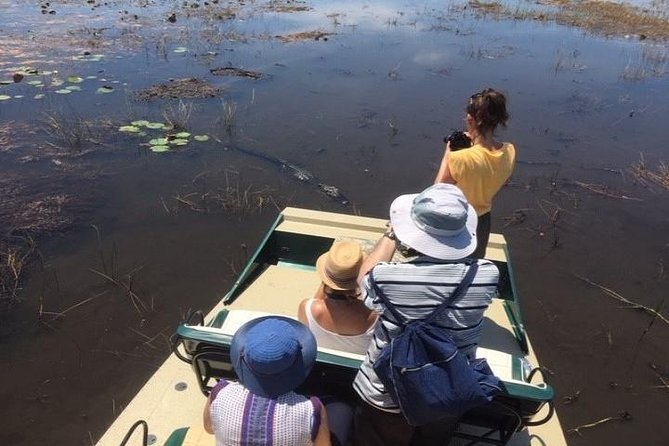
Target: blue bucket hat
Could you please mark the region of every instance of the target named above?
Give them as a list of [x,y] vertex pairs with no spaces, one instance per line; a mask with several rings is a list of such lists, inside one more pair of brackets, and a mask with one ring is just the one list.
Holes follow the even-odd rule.
[[233,337],[230,350],[232,364],[241,383],[254,394],[269,398],[273,398],[293,390],[307,378],[316,360],[317,350],[316,340],[308,328],[296,320],[281,316],[266,316],[249,321],[241,326]]
[[401,195],[394,200],[390,208],[390,220],[394,231],[400,241],[423,254],[437,259],[448,260],[457,260],[467,257],[475,251],[477,244],[476,231],[478,219],[475,210],[467,201],[463,193],[456,185],[440,183],[429,187],[419,194]]

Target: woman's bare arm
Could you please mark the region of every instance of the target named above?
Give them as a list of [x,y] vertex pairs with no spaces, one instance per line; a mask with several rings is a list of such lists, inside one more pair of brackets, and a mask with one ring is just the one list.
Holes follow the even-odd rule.
[[298,319],[301,323],[307,326],[308,326],[308,321],[306,315],[306,303],[308,299],[308,298],[301,301],[298,307],[298,314],[297,312]]
[[330,432],[328,422],[327,413],[324,405],[321,405],[321,417],[319,429],[316,437],[314,442],[314,446],[331,446]]
[[445,146],[444,154],[437,174],[435,180],[435,184],[442,183],[455,184],[457,183],[451,174],[448,164],[448,159],[451,151],[450,146],[450,141]]
[[214,434],[211,418],[210,411],[211,402],[208,398],[204,408],[203,415],[203,422],[205,431],[209,433],[210,434]]

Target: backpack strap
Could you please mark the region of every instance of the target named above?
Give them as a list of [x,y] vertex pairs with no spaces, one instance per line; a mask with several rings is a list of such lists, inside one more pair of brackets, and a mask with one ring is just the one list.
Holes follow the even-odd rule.
[[432,322],[440,316],[454,300],[463,294],[470,286],[478,270],[478,262],[475,261],[470,263],[466,273],[461,281],[450,295],[424,320],[428,324]]
[[391,303],[387,297],[380,288],[376,282],[374,278],[373,267],[369,272],[370,282],[374,290],[376,295],[383,303],[393,316],[397,323],[402,326],[406,325],[407,321]]
[[[451,302],[457,298],[467,290],[471,284],[478,270],[478,262],[475,260],[470,262],[466,262],[465,265],[470,265],[461,282],[457,286],[455,290],[424,320],[427,323],[431,323],[447,309]],[[398,323],[403,326],[406,325],[407,321],[394,306],[385,295],[374,279],[373,268],[369,271],[370,281],[376,295],[390,312]]]

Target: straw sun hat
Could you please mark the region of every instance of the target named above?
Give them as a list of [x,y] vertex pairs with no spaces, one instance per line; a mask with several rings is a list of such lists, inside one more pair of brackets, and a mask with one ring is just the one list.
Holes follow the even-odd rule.
[[319,257],[316,263],[316,268],[323,283],[332,289],[340,291],[355,290],[358,286],[357,279],[359,270],[363,260],[363,253],[361,247],[357,242],[351,241],[339,241],[334,243],[330,250]]

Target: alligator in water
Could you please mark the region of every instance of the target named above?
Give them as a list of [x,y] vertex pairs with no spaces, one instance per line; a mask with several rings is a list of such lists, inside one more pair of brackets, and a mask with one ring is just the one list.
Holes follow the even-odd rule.
[[[349,200],[340,191],[338,187],[326,184],[322,182],[309,171],[294,164],[284,159],[259,151],[249,148],[240,146],[235,143],[230,143],[225,146],[244,154],[265,160],[274,164],[286,170],[290,171],[291,175],[300,181],[315,186],[326,195],[338,201],[344,205],[349,205]],[[218,143],[223,143],[219,139]]]

